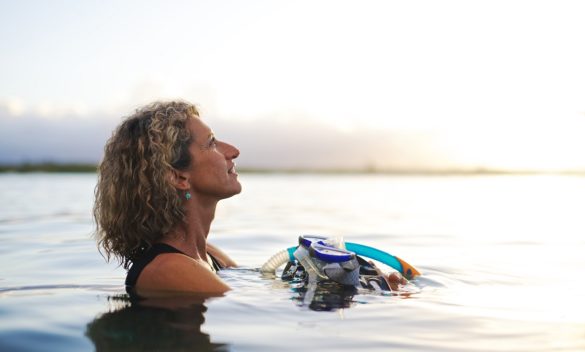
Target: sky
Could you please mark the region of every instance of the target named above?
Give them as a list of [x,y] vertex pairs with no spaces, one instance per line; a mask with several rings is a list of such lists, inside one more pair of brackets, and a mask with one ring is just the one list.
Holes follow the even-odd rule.
[[374,168],[433,169],[478,168],[558,170],[585,170],[585,44],[585,2],[577,1],[96,1],[0,1],[0,164],[28,161],[98,162],[105,142],[117,124],[137,107],[154,100],[180,98],[198,104],[204,119],[220,138],[236,144],[241,150],[239,165],[247,167],[278,168]]

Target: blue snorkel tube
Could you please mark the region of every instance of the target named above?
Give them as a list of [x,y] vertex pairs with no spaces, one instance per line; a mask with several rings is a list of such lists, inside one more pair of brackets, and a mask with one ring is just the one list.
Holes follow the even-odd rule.
[[412,266],[400,258],[378,249],[360,244],[350,242],[346,242],[346,249],[364,257],[376,260],[391,267],[401,273],[406,279],[410,280],[421,275],[419,271]]
[[[411,280],[417,276],[421,275],[419,271],[402,259],[393,255],[378,249],[364,245],[350,242],[345,242],[345,249],[357,255],[373,259],[381,263],[385,264],[401,273],[406,279]],[[279,252],[270,258],[261,268],[261,272],[269,272],[274,273],[277,268],[288,262],[294,262],[296,258],[294,254],[298,247],[298,245]],[[312,242],[316,242],[321,245],[326,244],[327,238],[319,236],[300,236],[299,240],[300,246],[310,247]]]

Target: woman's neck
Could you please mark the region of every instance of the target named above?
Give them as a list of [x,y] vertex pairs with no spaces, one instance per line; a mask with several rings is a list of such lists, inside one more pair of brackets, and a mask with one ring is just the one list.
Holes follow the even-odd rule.
[[168,244],[174,247],[192,258],[197,259],[207,260],[207,248],[206,250],[207,238],[215,213],[217,202],[203,203],[191,198],[185,205],[185,221],[174,226],[163,238],[161,242]]

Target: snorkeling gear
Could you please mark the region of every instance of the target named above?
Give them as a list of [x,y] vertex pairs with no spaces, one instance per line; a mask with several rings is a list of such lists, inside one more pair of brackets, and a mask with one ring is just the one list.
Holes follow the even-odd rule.
[[386,252],[367,246],[355,243],[345,243],[339,239],[333,239],[321,236],[304,235],[299,237],[299,245],[279,252],[272,256],[261,268],[262,272],[274,273],[277,268],[286,263],[287,264],[281,276],[283,280],[308,280],[309,284],[324,281],[332,281],[343,285],[373,289],[377,291],[390,291],[389,285],[384,277],[379,274],[375,267],[359,256],[371,258],[392,267],[409,280],[420,275],[419,271],[405,261]]

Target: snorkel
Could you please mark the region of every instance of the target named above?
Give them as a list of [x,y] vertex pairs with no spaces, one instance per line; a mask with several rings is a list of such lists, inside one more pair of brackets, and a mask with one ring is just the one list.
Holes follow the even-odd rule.
[[[355,283],[355,279],[351,278],[356,271],[359,277],[359,271],[354,268],[352,262],[357,255],[373,259],[387,265],[402,274],[406,279],[410,280],[420,275],[419,271],[402,259],[381,250],[361,244],[332,239],[320,236],[306,235],[299,237],[299,246],[291,247],[274,254],[261,268],[261,272],[268,273],[274,273],[277,268],[287,263],[295,263],[296,261],[303,266],[309,275],[309,282],[321,279],[331,279],[341,283],[348,282]],[[339,269],[343,269],[344,275]]]

